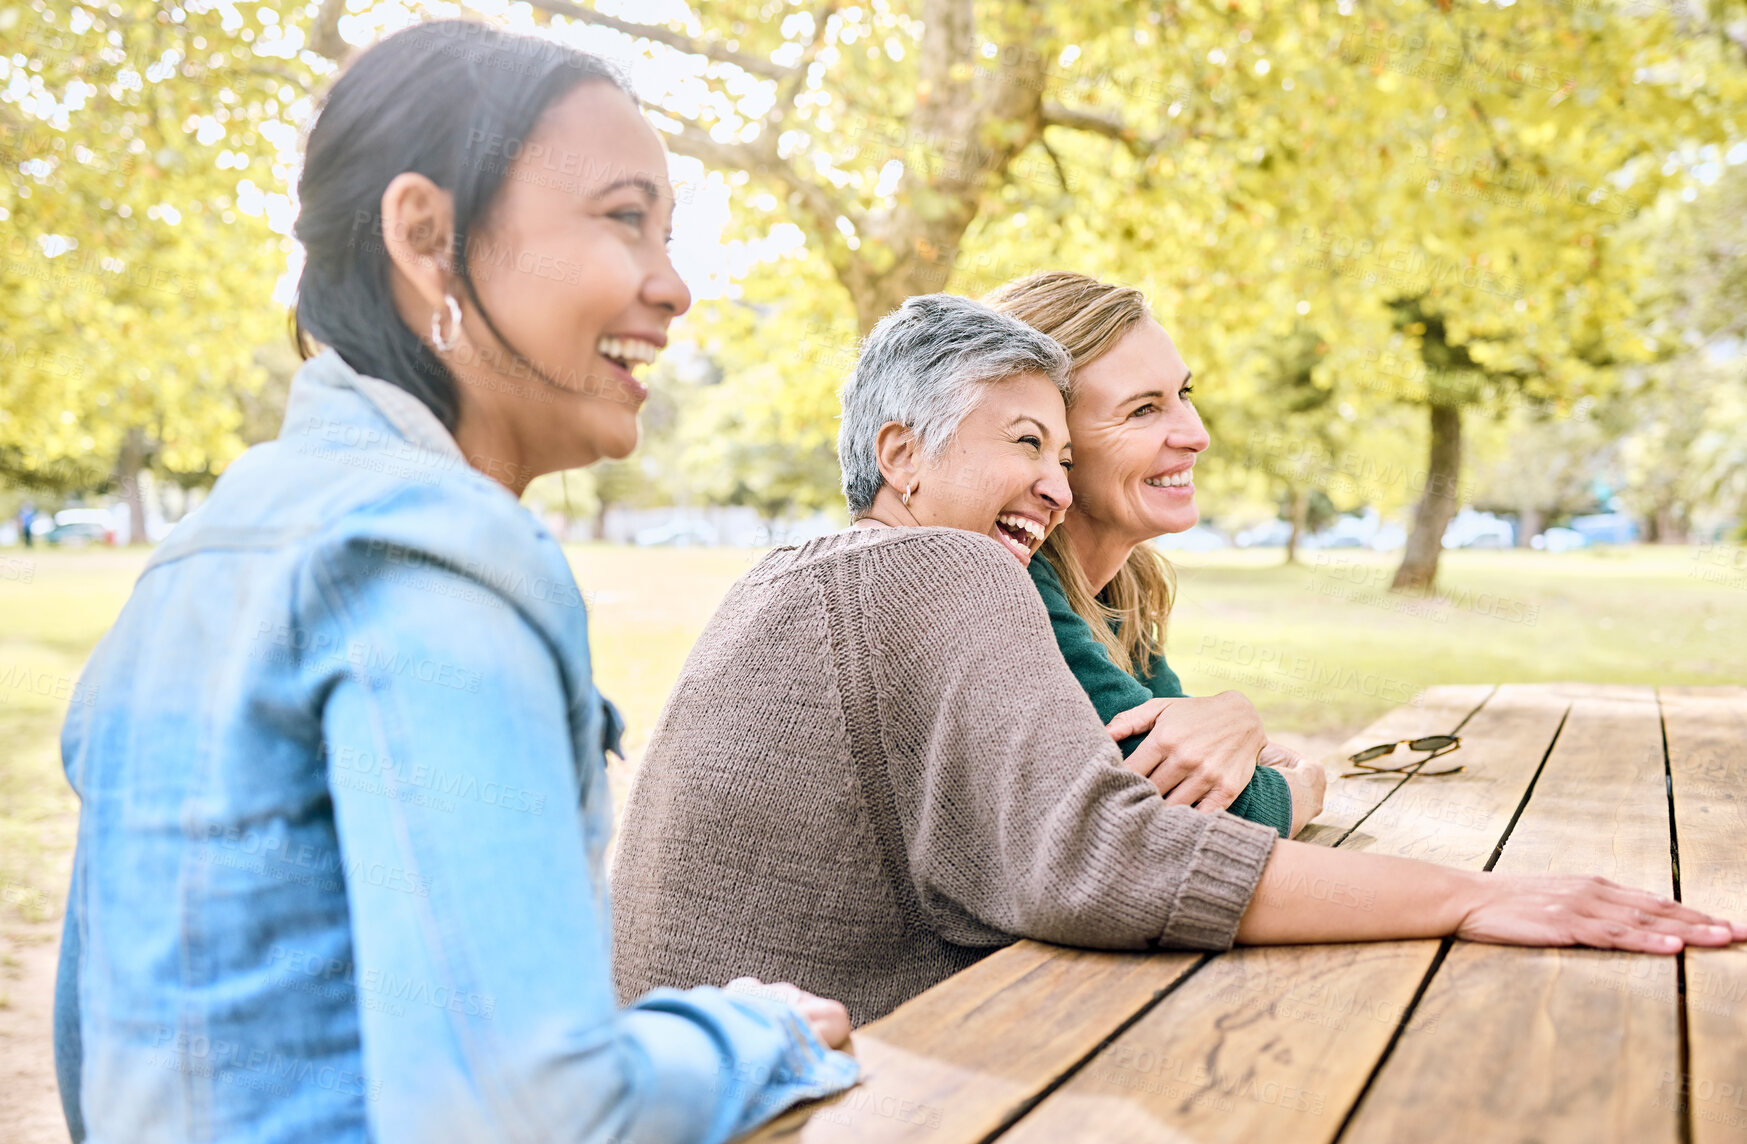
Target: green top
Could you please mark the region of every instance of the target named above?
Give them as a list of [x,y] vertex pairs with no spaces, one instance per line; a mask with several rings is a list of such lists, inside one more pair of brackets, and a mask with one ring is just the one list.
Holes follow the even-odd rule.
[[[1090,697],[1103,723],[1155,697],[1185,697],[1179,678],[1161,656],[1152,663],[1150,671],[1132,675],[1119,668],[1083,618],[1072,610],[1055,569],[1044,556],[1035,555],[1029,564],[1030,574],[1045,604],[1058,647],[1077,680]],[[1283,837],[1289,837],[1291,826],[1291,792],[1284,776],[1271,767],[1257,767],[1250,783],[1227,810],[1234,815],[1272,827]],[[1138,733],[1118,742],[1124,757],[1130,756],[1146,736]]]

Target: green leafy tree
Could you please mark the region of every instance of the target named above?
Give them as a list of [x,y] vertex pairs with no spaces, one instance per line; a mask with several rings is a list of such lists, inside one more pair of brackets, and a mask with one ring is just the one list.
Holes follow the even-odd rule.
[[[18,53],[0,61],[0,217],[5,220],[7,249],[0,273],[0,468],[16,483],[51,488],[114,488],[129,501],[136,541],[145,535],[139,473],[148,468],[175,479],[209,480],[242,450],[250,400],[267,376],[255,356],[260,347],[284,336],[284,311],[269,301],[289,253],[286,157],[310,108],[309,93],[333,64],[311,45],[335,52],[339,2],[299,11],[198,2],[177,5],[120,0],[105,4],[38,0],[0,5],[0,32]],[[303,16],[314,24],[311,36],[292,22]]]

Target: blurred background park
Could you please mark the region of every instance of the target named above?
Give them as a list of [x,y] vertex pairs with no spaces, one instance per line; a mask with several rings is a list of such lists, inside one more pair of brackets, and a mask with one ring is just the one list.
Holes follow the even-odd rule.
[[62,1139],[47,1056],[47,990],[77,808],[60,774],[56,735],[84,659],[121,606],[148,553],[244,448],[276,435],[296,358],[287,335],[299,134],[349,51],[423,18],[469,16],[574,43],[622,66],[667,140],[679,203],[673,257],[698,300],[653,373],[642,448],[628,461],[537,480],[525,499],[566,540],[590,610],[601,686],[630,716],[632,763],[693,639],[727,587],[765,548],[843,525],[834,442],[837,391],[866,329],[910,293],[975,294],[1037,268],[1067,268],[1142,287],[1191,366],[1213,446],[1196,467],[1203,524],[1167,541],[1180,574],[1169,656],[1192,693],[1243,689],[1282,737],[1318,753],[1431,683],[1553,679],[1705,684],[1747,680],[1747,3],[1712,0],[1339,0],[1327,3],[956,0],[481,0],[475,3],[0,0],[0,1003],[0,1119],[31,1138]]

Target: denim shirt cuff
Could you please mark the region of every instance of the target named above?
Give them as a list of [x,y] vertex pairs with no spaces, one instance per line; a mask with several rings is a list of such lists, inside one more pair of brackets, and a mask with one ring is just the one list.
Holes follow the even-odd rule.
[[609,752],[615,755],[621,760],[625,759],[622,740],[626,725],[622,715],[616,706],[602,695],[600,699],[604,716],[602,738],[602,747],[603,753]]

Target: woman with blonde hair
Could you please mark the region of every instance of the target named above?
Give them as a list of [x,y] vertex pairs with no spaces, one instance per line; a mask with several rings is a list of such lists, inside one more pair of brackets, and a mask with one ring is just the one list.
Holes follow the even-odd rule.
[[1320,811],[1326,778],[1320,768],[1267,741],[1254,707],[1237,691],[1200,699],[1188,698],[1164,656],[1164,639],[1175,590],[1174,571],[1149,540],[1193,527],[1198,518],[1191,471],[1210,440],[1191,402],[1190,371],[1140,291],[1071,272],[1049,271],[1018,278],[988,295],[985,303],[1058,341],[1072,358],[1067,417],[1075,452],[1072,505],[1029,566],[1064,657],[1121,746],[1129,767],[1152,778],[1169,803],[1228,810],[1273,825],[1289,837]]
[[[1668,953],[1747,937],[1747,929],[1597,878],[1508,878],[1292,841],[1257,823],[1170,803],[1128,768],[1053,642],[1049,622],[1026,569],[1072,499],[1066,405],[1070,359],[1053,340],[970,299],[930,294],[911,298],[873,328],[844,391],[839,447],[851,528],[769,553],[731,588],[694,647],[654,730],[630,794],[613,874],[615,981],[624,997],[748,973],[842,1000],[859,1026],[1020,937],[1089,948],[1145,950],[1445,936],[1528,946],[1582,944]],[[1326,901],[1325,879],[1355,887],[1365,908]]]

